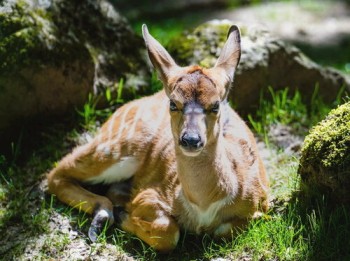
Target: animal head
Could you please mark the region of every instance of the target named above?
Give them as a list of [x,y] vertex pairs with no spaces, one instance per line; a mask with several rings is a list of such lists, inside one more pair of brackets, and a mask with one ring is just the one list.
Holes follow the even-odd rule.
[[181,149],[183,154],[189,156],[198,156],[206,146],[206,145],[216,140],[220,132],[220,122],[221,106],[226,100],[232,82],[234,77],[235,70],[239,62],[241,53],[240,40],[240,34],[237,26],[232,26],[229,30],[227,40],[214,67],[207,69],[196,65],[185,67],[178,66],[172,57],[158,41],[149,34],[146,24],[142,26],[142,31],[150,59],[157,72],[160,79],[163,83],[165,91],[169,99],[169,109],[171,117],[171,126],[176,146]]

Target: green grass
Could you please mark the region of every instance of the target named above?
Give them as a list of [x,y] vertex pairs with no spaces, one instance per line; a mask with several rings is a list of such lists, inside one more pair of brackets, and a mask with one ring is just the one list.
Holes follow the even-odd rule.
[[[12,237],[18,242],[10,248],[0,248],[0,256],[8,260],[14,257],[20,260],[31,244],[38,251],[34,260],[61,259],[67,258],[67,249],[74,249],[76,243],[90,249],[89,255],[99,256],[103,253],[119,255],[127,254],[141,260],[209,260],[213,258],[223,257],[233,260],[244,258],[251,260],[344,260],[350,256],[346,249],[350,249],[347,239],[350,233],[350,208],[345,206],[333,208],[326,201],[310,202],[303,202],[303,198],[299,194],[298,158],[284,153],[270,144],[271,156],[268,167],[271,183],[271,211],[261,219],[251,222],[248,228],[237,237],[227,240],[214,240],[207,235],[198,236],[183,232],[177,248],[169,254],[159,254],[137,238],[114,227],[104,230],[96,244],[92,244],[86,236],[91,221],[91,217],[59,202],[55,197],[44,193],[39,188],[39,181],[44,180],[44,174],[53,167],[58,160],[72,148],[80,133],[91,130],[96,121],[102,121],[112,113],[112,109],[102,110],[96,108],[96,102],[90,99],[79,114],[80,120],[69,128],[64,124],[56,124],[33,137],[23,132],[17,143],[12,144],[11,157],[0,156],[0,232],[16,230],[19,237]],[[280,123],[290,125],[296,130],[310,126],[321,118],[331,107],[318,98],[317,87],[311,99],[310,106],[306,106],[299,92],[292,93],[287,89],[276,91],[268,87],[268,92],[261,95],[260,106],[256,115],[250,115],[251,124],[258,133],[266,133],[269,125]],[[77,235],[73,237],[66,231],[52,230],[52,217],[67,221]],[[119,106],[122,95],[112,98],[107,90],[105,96],[112,106]],[[26,153],[26,142],[30,138],[40,141]],[[152,84],[155,92],[160,86],[154,74]],[[43,244],[35,245],[36,240],[41,237],[45,238]],[[334,104],[341,102],[340,94]]]
[[160,17],[132,20],[130,22],[132,27],[137,34],[142,35],[141,30],[142,24],[146,24],[150,32],[160,43],[166,47],[169,42],[174,38],[178,36],[188,29],[193,28],[197,26],[204,21],[203,17],[208,14],[204,11],[198,10],[198,12],[184,12],[176,17],[172,16],[168,17]]
[[[110,89],[106,88],[105,97],[109,105],[107,109],[99,109],[98,104],[99,100],[90,95],[83,109],[78,110],[79,120],[71,124],[54,124],[49,128],[41,130],[33,136],[24,131],[11,146],[11,155],[0,155],[0,231],[4,236],[0,241],[0,260],[24,259],[24,253],[29,249],[38,249],[33,260],[66,259],[73,259],[68,252],[82,246],[89,250],[85,257],[106,255],[110,258],[126,254],[140,260],[207,260],[220,257],[237,260],[349,260],[350,206],[334,206],[322,199],[312,202],[305,201],[299,193],[299,178],[297,174],[298,160],[297,156],[289,156],[274,146],[269,140],[267,133],[270,125],[283,124],[291,126],[295,132],[300,134],[324,117],[331,108],[342,102],[342,91],[332,105],[324,103],[319,97],[317,85],[310,101],[304,101],[299,91],[291,92],[288,88],[276,91],[269,87],[266,92],[261,94],[260,104],[256,113],[249,115],[249,122],[256,133],[262,136],[272,152],[268,167],[271,184],[271,211],[261,219],[251,222],[248,228],[236,237],[229,240],[214,240],[207,235],[197,236],[183,231],[177,248],[169,254],[159,254],[137,238],[115,227],[104,230],[96,244],[92,244],[86,236],[91,221],[91,217],[59,202],[56,197],[44,193],[39,189],[39,182],[44,179],[44,174],[51,169],[60,158],[71,150],[82,132],[95,132],[99,123],[104,121],[115,109],[123,103],[123,80],[117,85],[117,97],[112,97]],[[198,16],[181,21],[169,19],[161,26],[159,21],[146,21],[152,33],[165,45],[169,39],[169,35],[175,38],[190,22],[195,26]],[[54,230],[51,226],[53,217],[69,223],[70,228],[76,232],[75,237],[65,230],[61,231],[59,221]],[[154,73],[150,85],[153,92],[159,91],[162,87]],[[28,139],[37,141],[35,146],[27,146]],[[41,237],[45,238],[42,244],[33,243]],[[141,22],[134,22],[133,26],[139,30]],[[6,248],[7,241],[15,243],[10,247]],[[15,230],[15,235],[5,236]]]
[[305,130],[309,129],[324,118],[331,109],[341,104],[344,100],[346,93],[344,88],[341,88],[335,100],[330,104],[325,103],[322,98],[318,95],[319,91],[318,85],[316,85],[312,96],[310,100],[306,102],[302,99],[301,93],[297,90],[291,94],[289,88],[279,90],[275,90],[271,87],[267,87],[267,92],[261,91],[260,98],[259,107],[255,115],[249,114],[248,117],[249,122],[256,133],[265,137],[266,137],[268,131],[268,127],[275,124],[289,125],[297,134],[306,135]]
[[[177,248],[169,254],[159,254],[137,238],[114,227],[104,230],[96,244],[92,244],[86,236],[91,221],[91,217],[59,202],[56,197],[45,194],[38,188],[38,182],[44,178],[43,174],[52,168],[56,161],[69,151],[76,141],[80,132],[91,131],[91,127],[96,120],[104,120],[112,111],[99,111],[90,99],[80,116],[80,121],[68,130],[64,124],[51,127],[34,138],[40,141],[23,160],[27,136],[25,132],[17,144],[12,145],[12,159],[0,155],[0,232],[5,233],[12,229],[18,229],[19,238],[14,237],[18,242],[8,249],[0,248],[0,256],[8,260],[13,257],[20,259],[30,246],[38,251],[34,260],[46,260],[51,258],[68,259],[67,249],[73,249],[77,243],[91,249],[89,255],[119,255],[128,254],[140,260],[207,260],[220,257],[236,260],[242,258],[253,260],[343,260],[350,257],[348,239],[350,232],[350,208],[345,206],[332,207],[329,203],[321,200],[317,202],[305,202],[299,194],[298,157],[287,155],[270,144],[271,156],[268,167],[271,183],[271,211],[261,219],[251,222],[248,228],[237,237],[227,240],[214,240],[207,235],[198,236],[183,232]],[[317,89],[308,106],[304,105],[300,92],[290,93],[288,89],[276,91],[269,88],[268,93],[262,95],[260,107],[256,115],[250,115],[251,122],[255,129],[263,133],[268,125],[279,123],[291,125],[295,129],[313,124],[310,119],[317,119],[331,107],[318,100]],[[66,221],[77,234],[74,238],[67,231],[53,230],[50,225],[54,216]],[[108,98],[108,92],[106,96],[111,103],[117,104],[121,97]],[[40,237],[46,238],[41,246],[33,243]],[[269,95],[269,99],[265,99],[263,95]],[[153,84],[157,84],[154,75]],[[339,98],[335,103],[341,102]]]
[[[125,102],[123,98],[124,80],[122,77],[116,87],[116,97],[112,97],[112,87],[106,88],[104,95],[104,99],[100,96],[93,95],[92,93],[89,94],[87,100],[84,105],[81,109],[77,109],[77,112],[81,119],[81,127],[90,132],[96,132],[96,126],[98,126],[97,122],[103,121],[109,117],[113,112]],[[101,100],[105,100],[107,103],[102,106],[99,104]],[[154,85],[152,83],[151,87]]]
[[[95,96],[90,93],[85,104],[81,109],[77,109],[77,112],[80,118],[81,126],[82,128],[91,133],[95,133],[98,129],[96,127],[100,125],[99,123],[105,120],[119,107],[125,103],[123,97],[124,79],[122,78],[119,82],[117,88],[116,97],[113,97],[111,88],[106,88],[104,95],[104,97],[108,104],[104,106],[99,106],[99,102],[102,97],[100,96]],[[150,89],[151,93],[155,93],[159,91],[163,88],[162,83],[158,79],[156,72],[153,72],[150,82]]]

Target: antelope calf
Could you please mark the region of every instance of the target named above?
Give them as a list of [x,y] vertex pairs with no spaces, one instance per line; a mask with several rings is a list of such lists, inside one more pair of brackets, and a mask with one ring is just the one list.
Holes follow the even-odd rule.
[[[255,139],[246,125],[230,107],[227,98],[241,54],[239,29],[235,26],[230,27],[227,40],[214,67],[209,69],[196,66],[179,67],[162,45],[149,34],[147,27],[143,25],[142,29],[149,56],[165,88],[152,96],[129,102],[116,111],[102,127],[100,131],[92,141],[76,149],[60,161],[56,168],[48,174],[49,191],[66,204],[80,209],[94,216],[89,231],[89,238],[95,241],[104,224],[113,224],[115,216],[119,218],[121,228],[135,235],[154,248],[160,251],[170,251],[177,245],[180,228],[197,233],[209,233],[216,237],[229,236],[263,211],[268,209],[267,198],[268,182],[262,162],[258,154]],[[83,188],[83,184],[99,184],[115,184],[106,196],[97,195]],[[125,180],[129,180],[132,189],[128,189]],[[117,211],[117,207],[123,207],[125,211]]]

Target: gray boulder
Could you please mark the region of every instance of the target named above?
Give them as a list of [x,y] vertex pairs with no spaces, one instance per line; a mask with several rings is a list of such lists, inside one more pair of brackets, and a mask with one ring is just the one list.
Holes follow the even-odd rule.
[[[231,92],[230,98],[240,111],[247,111],[257,107],[259,98],[259,94],[262,89],[271,86],[276,89],[288,87],[292,90],[299,89],[305,98],[311,97],[314,91],[316,83],[319,87],[319,94],[322,95],[326,102],[334,100],[339,90],[344,86],[350,91],[350,79],[334,69],[321,67],[309,59],[298,49],[278,39],[272,37],[265,31],[253,27],[249,28],[241,26],[242,40],[242,53],[241,60],[236,73],[234,87]],[[175,39],[169,43],[168,49],[177,59],[180,64],[197,64],[207,67],[213,66],[221,50],[225,41],[228,29],[232,22],[227,20],[214,20],[201,25],[189,32],[185,32],[182,36]]]
[[129,98],[134,97],[135,93],[142,94],[147,92],[147,84],[149,76],[145,59],[142,39],[134,34],[124,18],[105,0],[92,1],[88,0],[83,2],[75,0],[69,1],[55,0],[51,1],[21,0],[4,0],[0,6],[0,131],[6,129],[14,124],[33,117],[44,116],[61,115],[84,104],[89,93],[100,94],[108,87],[115,91],[120,80],[124,78],[123,98]]

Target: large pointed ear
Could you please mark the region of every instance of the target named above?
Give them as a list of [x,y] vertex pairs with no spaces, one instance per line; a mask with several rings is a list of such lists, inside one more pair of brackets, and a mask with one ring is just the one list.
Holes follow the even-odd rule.
[[228,33],[227,40],[215,65],[214,68],[218,68],[223,69],[226,75],[227,79],[231,82],[233,81],[235,70],[240,60],[241,53],[240,34],[239,28],[235,25],[231,26]]
[[170,75],[171,71],[176,69],[178,66],[170,55],[166,50],[155,38],[151,36],[146,25],[144,23],[142,27],[142,32],[143,36],[148,52],[149,57],[152,63],[156,70],[161,81],[166,85],[167,85],[167,81]]

